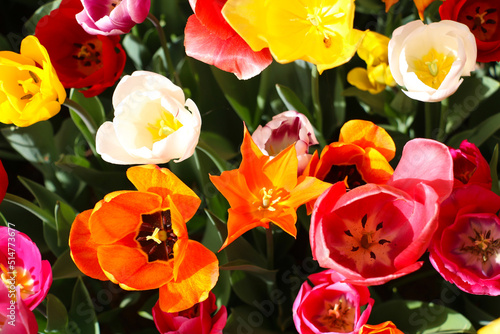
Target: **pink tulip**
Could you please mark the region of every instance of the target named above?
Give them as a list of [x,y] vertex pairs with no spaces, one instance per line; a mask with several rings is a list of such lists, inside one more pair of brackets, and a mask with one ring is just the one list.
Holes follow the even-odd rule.
[[477,184],[487,189],[491,189],[492,183],[490,168],[488,163],[482,155],[477,146],[465,140],[460,144],[459,149],[450,148],[450,152],[453,158],[455,183],[454,184],[454,188],[461,187],[468,184]]
[[[38,325],[34,314],[26,305],[21,296],[21,291],[19,287],[14,290],[8,290],[5,286],[0,284],[0,332],[8,334],[31,334],[38,333]],[[14,295],[15,299],[13,301],[10,297],[11,291]]]
[[439,227],[434,236],[429,248],[430,260],[436,270],[448,281],[455,284],[459,288],[467,293],[496,296],[500,295],[500,266],[498,262],[498,252],[500,248],[500,219],[498,215],[500,208],[500,197],[491,191],[478,185],[471,185],[455,189],[448,199],[442,204],[439,219]]
[[317,145],[318,142],[314,134],[314,130],[310,122],[305,115],[294,111],[286,111],[274,116],[264,127],[259,125],[252,135],[252,139],[264,154],[270,156],[275,156],[294,142],[299,162],[298,169],[298,175],[301,175],[303,171],[309,162],[312,156],[308,151],[310,145]]
[[369,183],[347,191],[343,182],[338,182],[318,198],[314,207],[311,220],[310,239],[313,255],[322,267],[335,270],[346,277],[346,282],[364,285],[378,285],[412,272],[420,268],[423,263],[417,262],[426,250],[437,227],[437,219],[439,204],[451,193],[453,181],[452,159],[447,147],[436,141],[425,139],[413,139],[405,145],[401,159],[390,180],[384,186]]
[[[46,260],[42,260],[40,252],[36,245],[27,235],[12,228],[2,226],[0,229],[0,264],[1,272],[0,293],[3,297],[13,290],[12,287],[18,288],[22,298],[27,307],[32,310],[45,298],[52,282],[52,273],[50,263]],[[9,300],[4,301],[6,304]],[[3,289],[9,289],[5,290],[3,294]]]
[[150,0],[81,0],[84,8],[80,13],[76,14],[76,19],[86,32],[92,35],[121,35],[129,32],[136,24],[141,23],[146,19],[149,13],[150,5]]
[[[364,286],[358,286],[343,282],[344,277],[332,270],[329,270],[310,275],[307,281],[303,283],[293,305],[293,318],[297,331],[301,334],[311,334],[326,333],[333,334],[340,333],[357,334],[359,330],[367,321],[371,311],[374,301],[370,296],[368,288]],[[366,305],[366,309],[362,312],[361,308]],[[309,282],[313,284],[313,286],[309,286]]]
[[227,316],[227,312],[225,306],[221,306],[220,310],[216,314],[212,315],[217,309],[215,302],[215,296],[211,291],[209,297],[203,302],[196,304],[192,307],[184,311],[171,313],[164,312],[160,309],[158,301],[152,311],[155,324],[160,333],[165,334],[189,334],[193,333],[202,334],[222,334],[222,331],[226,324]]

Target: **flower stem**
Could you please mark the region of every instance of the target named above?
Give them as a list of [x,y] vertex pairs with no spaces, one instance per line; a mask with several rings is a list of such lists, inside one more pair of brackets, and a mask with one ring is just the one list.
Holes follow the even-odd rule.
[[322,123],[323,123],[321,106],[320,102],[319,93],[319,73],[315,65],[314,67],[313,65],[311,75],[311,89],[313,105],[314,110],[313,111],[314,116],[315,120],[316,129],[322,134]]
[[274,266],[274,252],[273,231],[273,224],[274,223],[270,222],[269,227],[266,231],[266,240],[267,252],[268,270],[272,270]]
[[158,19],[150,12],[147,17],[154,26],[158,33],[159,39],[160,39],[160,43],[164,53],[167,64],[168,69],[171,77],[178,86],[181,86],[181,82],[179,77],[176,71],[168,48],[166,36],[160,23]]
[[440,116],[439,129],[436,138],[438,141],[443,142],[446,138],[446,123],[448,115],[448,99],[446,99],[441,102],[441,109]]
[[86,109],[76,102],[68,98],[66,98],[63,104],[64,105],[74,111],[82,120],[85,124],[92,136],[95,136],[97,127],[93,119],[90,115],[86,110]]
[[424,102],[425,114],[425,137],[428,138],[433,138],[436,134],[437,129],[438,131],[437,122],[437,118],[440,113],[440,110],[441,104],[436,102],[426,102],[425,104]]

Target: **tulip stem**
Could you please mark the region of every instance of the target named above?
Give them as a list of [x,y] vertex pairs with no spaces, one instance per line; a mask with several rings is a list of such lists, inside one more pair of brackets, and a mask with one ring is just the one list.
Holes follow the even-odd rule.
[[158,33],[159,39],[160,39],[160,43],[164,53],[167,64],[168,69],[171,77],[175,82],[179,86],[181,86],[181,82],[179,77],[175,69],[175,67],[169,51],[166,36],[162,27],[158,19],[150,12],[147,17],[154,26]]
[[268,270],[272,270],[274,266],[274,252],[273,231],[273,224],[274,223],[270,222],[269,227],[266,231],[266,242],[267,250]]
[[439,112],[440,103],[434,102],[426,102],[424,103],[425,115],[425,137],[428,138],[432,139],[438,130],[437,126],[436,128],[437,123],[437,119]]
[[63,104],[64,105],[75,112],[82,120],[88,129],[92,136],[95,136],[97,127],[93,119],[90,115],[86,110],[86,109],[76,102],[68,98],[66,98]]
[[316,66],[312,66],[311,79],[311,89],[313,105],[313,112],[315,120],[315,126],[318,131],[322,133],[322,126],[323,120],[321,107],[319,93],[319,73]]

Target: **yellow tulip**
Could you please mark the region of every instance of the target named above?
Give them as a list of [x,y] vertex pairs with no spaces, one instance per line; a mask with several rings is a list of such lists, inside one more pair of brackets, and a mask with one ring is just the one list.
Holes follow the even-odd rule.
[[495,320],[494,320],[487,325],[481,328],[476,332],[479,334],[495,334],[500,332],[500,318],[499,318]]
[[388,63],[388,48],[389,38],[375,32],[369,31],[366,35],[357,51],[359,57],[367,63],[367,68],[353,68],[348,74],[347,79],[349,83],[364,91],[368,91],[372,94],[376,94],[381,92],[385,89],[386,85],[395,86],[396,83],[390,71]]
[[13,124],[20,127],[25,127],[40,121],[48,119],[58,113],[66,97],[66,93],[63,86],[59,80],[55,70],[51,63],[47,52],[35,36],[28,36],[22,41],[20,54],[9,51],[0,51],[0,123]]
[[354,0],[247,0],[228,0],[222,10],[225,19],[250,46],[256,52],[268,47],[275,60],[280,63],[288,63],[300,59],[316,64],[319,72],[344,64],[351,59],[362,40],[365,32],[353,29],[354,9]]

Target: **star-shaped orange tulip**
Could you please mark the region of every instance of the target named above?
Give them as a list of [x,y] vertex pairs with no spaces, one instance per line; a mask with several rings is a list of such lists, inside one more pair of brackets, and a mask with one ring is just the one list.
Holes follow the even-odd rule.
[[295,145],[291,145],[273,158],[263,154],[253,141],[251,136],[245,127],[243,143],[241,147],[242,159],[239,169],[232,170],[223,172],[220,176],[209,176],[212,182],[228,201],[231,206],[228,211],[228,236],[221,248],[222,249],[246,232],[258,226],[268,228],[271,221],[289,234],[295,237],[297,232],[295,224],[297,219],[296,211],[299,206],[311,200],[316,198],[332,185],[322,181],[314,177],[306,176],[297,177],[298,160],[296,154]]

